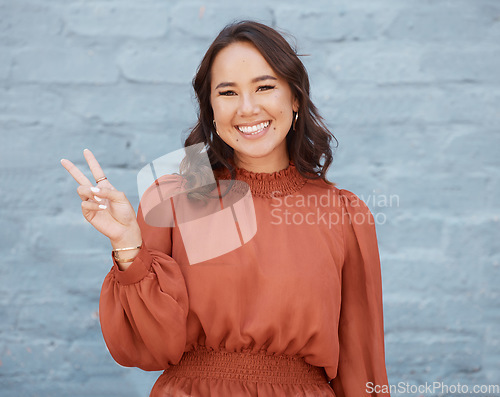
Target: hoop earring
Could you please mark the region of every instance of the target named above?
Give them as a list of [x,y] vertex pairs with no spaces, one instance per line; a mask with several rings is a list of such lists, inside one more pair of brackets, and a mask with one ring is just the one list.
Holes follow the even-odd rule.
[[214,119],[213,121],[213,125],[216,132],[219,137],[220,137],[220,135],[218,131],[217,130],[216,123]]
[[298,112],[295,113],[294,111],[295,115],[295,117],[293,123],[293,127],[292,125],[294,132],[296,129],[296,123],[298,119]]

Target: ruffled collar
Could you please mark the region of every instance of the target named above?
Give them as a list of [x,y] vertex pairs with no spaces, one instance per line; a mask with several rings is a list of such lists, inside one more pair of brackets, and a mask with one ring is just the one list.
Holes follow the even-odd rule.
[[[301,189],[307,182],[307,178],[303,177],[296,168],[294,162],[290,160],[287,168],[277,171],[271,173],[250,171],[243,168],[236,167],[232,160],[229,161],[235,168],[236,175],[234,179],[246,182],[250,187],[253,197],[264,197],[269,198],[286,196],[294,193]],[[228,180],[231,178],[230,171],[226,168],[222,168],[214,171],[217,179]]]

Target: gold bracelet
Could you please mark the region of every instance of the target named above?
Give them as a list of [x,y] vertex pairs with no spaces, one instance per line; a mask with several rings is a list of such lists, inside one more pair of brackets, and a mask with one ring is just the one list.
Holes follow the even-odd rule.
[[135,247],[131,247],[114,249],[112,250],[114,259],[118,263],[129,263],[134,261],[137,255],[133,258],[129,258],[127,259],[125,258],[121,259],[117,257],[117,252],[124,251],[134,250],[137,249],[141,249],[143,244],[141,243],[139,246]]
[[116,262],[121,263],[133,262],[137,256],[137,255],[133,258],[123,258],[121,259],[117,257],[116,253],[113,253],[113,258],[114,258]]
[[127,259],[118,259],[115,255],[114,258],[116,262],[121,264],[122,263],[127,263],[132,262],[134,261],[136,257]]
[[138,249],[142,248],[142,241],[141,244],[139,246],[135,247],[131,247],[123,248],[114,249],[111,251],[115,252],[126,251],[131,250]]

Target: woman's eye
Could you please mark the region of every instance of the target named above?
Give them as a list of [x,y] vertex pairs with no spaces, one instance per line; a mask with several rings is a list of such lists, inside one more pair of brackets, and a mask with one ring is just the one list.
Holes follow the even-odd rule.
[[219,96],[220,95],[228,96],[235,95],[235,92],[230,90],[226,90],[228,91],[223,91],[219,92]]
[[[227,90],[225,91],[221,91],[220,90],[219,95],[226,96],[232,96],[237,95],[235,91],[231,90]],[[265,91],[270,90],[275,88],[275,86],[269,85],[265,85],[263,86],[259,86],[257,90],[258,91]]]
[[273,89],[276,87],[271,85],[266,85],[264,86],[259,86],[259,87],[257,91],[263,91]]

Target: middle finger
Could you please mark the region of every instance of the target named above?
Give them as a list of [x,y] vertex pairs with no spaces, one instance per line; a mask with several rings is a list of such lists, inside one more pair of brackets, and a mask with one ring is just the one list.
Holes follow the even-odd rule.
[[101,178],[105,177],[104,173],[98,162],[93,154],[89,149],[85,149],[83,153],[85,158],[94,177],[96,181]]

